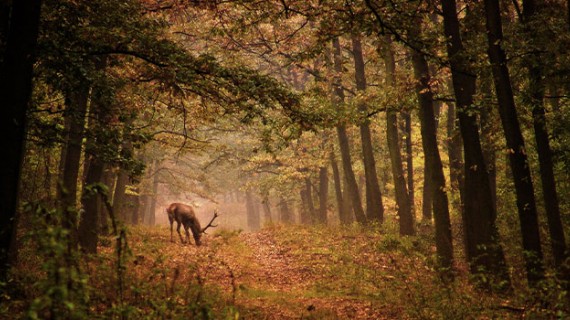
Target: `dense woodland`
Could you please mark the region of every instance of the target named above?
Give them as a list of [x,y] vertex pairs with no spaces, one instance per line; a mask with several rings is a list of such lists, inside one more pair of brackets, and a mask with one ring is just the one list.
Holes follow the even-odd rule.
[[[124,1],[20,0],[0,2],[0,94],[1,100],[0,175],[0,317],[42,319],[144,318],[205,319],[358,319],[570,318],[568,235],[570,219],[570,2],[559,0],[322,1],[310,0],[128,0]],[[173,202],[191,204],[203,228],[217,211],[220,215],[199,246],[171,236],[166,208]]]

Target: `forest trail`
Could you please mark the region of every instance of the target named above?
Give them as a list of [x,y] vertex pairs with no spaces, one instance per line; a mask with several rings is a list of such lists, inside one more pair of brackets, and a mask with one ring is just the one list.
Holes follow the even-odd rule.
[[334,288],[335,279],[330,279],[325,271],[336,263],[331,248],[297,248],[276,240],[274,234],[269,230],[263,230],[258,232],[208,236],[204,247],[185,246],[190,254],[186,255],[185,262],[189,264],[196,259],[195,253],[207,252],[207,263],[202,263],[203,282],[217,287],[228,295],[235,305],[245,312],[242,316],[246,319],[387,319],[400,318],[396,309],[389,311],[384,308],[374,307],[373,302],[358,295],[351,296]]

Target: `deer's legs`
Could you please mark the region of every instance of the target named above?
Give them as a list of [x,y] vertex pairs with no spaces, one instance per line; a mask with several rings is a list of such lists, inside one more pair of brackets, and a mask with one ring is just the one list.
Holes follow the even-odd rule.
[[170,224],[171,238],[171,242],[175,242],[173,240],[173,222],[171,219]]
[[181,223],[177,221],[177,232],[179,235],[180,239],[182,243],[185,243],[183,239],[182,235],[180,231]]
[[184,228],[186,236],[186,240],[188,244],[190,243],[189,236],[189,229],[188,231],[189,227],[186,225],[185,224]]

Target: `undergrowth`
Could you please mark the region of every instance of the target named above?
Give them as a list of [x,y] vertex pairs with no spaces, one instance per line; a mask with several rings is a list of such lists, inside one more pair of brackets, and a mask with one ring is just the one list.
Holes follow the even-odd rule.
[[[568,316],[565,310],[568,296],[552,274],[541,284],[541,288],[533,291],[518,283],[509,294],[497,295],[476,289],[469,280],[466,266],[457,258],[455,269],[456,279],[451,285],[440,280],[434,257],[435,251],[432,232],[423,232],[413,237],[399,237],[394,221],[388,221],[382,226],[323,226],[271,225],[254,234],[222,229],[207,237],[202,247],[171,243],[167,227],[132,227],[125,228],[122,236],[107,236],[100,239],[99,253],[94,257],[68,252],[66,231],[53,225],[58,213],[37,209],[38,223],[23,238],[18,265],[13,269],[10,282],[3,285],[0,318],[55,319],[278,319],[284,318],[327,319],[361,318],[462,319],[498,318],[503,319],[562,319]],[[520,266],[512,266],[513,274]]]

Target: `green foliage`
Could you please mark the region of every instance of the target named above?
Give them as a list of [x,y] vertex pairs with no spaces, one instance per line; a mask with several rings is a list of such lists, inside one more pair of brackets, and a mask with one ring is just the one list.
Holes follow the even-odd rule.
[[[26,317],[32,319],[87,319],[87,307],[90,302],[90,291],[87,277],[81,270],[79,254],[75,251],[71,250],[69,232],[59,224],[63,217],[61,211],[54,209],[48,209],[39,204],[27,204],[24,209],[24,215],[29,216],[34,227],[24,239],[25,247],[31,247],[33,251],[23,251],[20,257],[29,267],[28,274],[16,272],[15,277],[26,277],[22,281],[34,283],[31,289],[33,296],[26,312]],[[29,257],[25,254],[34,254]]]

